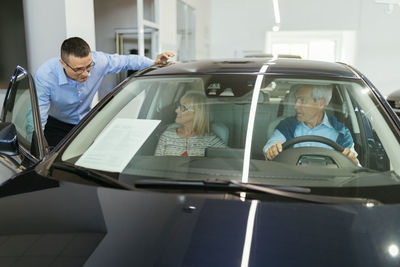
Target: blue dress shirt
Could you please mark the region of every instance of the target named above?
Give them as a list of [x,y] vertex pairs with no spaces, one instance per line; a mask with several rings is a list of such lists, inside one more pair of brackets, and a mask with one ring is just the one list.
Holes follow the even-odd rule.
[[[307,135],[313,135],[322,136],[335,141],[338,137],[339,133],[331,124],[326,114],[324,114],[324,117],[321,123],[317,126],[311,129],[303,122],[298,122],[295,129],[294,133],[294,137],[297,137]],[[267,142],[263,149],[264,155],[268,150],[271,146],[279,142],[283,144],[286,140],[285,136],[278,130],[276,129],[273,133],[271,137]],[[317,147],[322,147],[332,149],[329,145],[317,142],[303,142],[294,145],[293,147],[308,147],[312,146]],[[357,156],[358,155],[354,148],[354,142],[352,142],[352,146],[348,148]]]
[[137,70],[143,69],[153,64],[153,60],[145,57],[134,55],[127,55],[109,54],[101,52],[92,51],[92,59],[95,64],[88,78],[85,82],[78,82],[67,77],[59,60],[61,58],[52,58],[41,65],[34,76],[35,84],[38,98],[42,127],[44,128],[49,115],[61,121],[71,124],[77,124],[90,110],[92,101],[100,85],[103,78],[110,73],[118,73],[124,70],[132,69]]

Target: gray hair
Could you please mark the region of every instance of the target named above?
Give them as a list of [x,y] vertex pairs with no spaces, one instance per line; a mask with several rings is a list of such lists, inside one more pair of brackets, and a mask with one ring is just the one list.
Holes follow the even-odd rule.
[[324,98],[326,102],[325,106],[327,106],[329,103],[332,97],[332,93],[333,87],[332,85],[312,85],[312,92],[311,96],[313,97],[315,101],[319,99]]
[[306,84],[298,84],[297,86],[296,84],[294,88],[296,93],[300,88],[309,87],[313,88],[312,89],[312,91],[311,95],[314,100],[315,101],[316,101],[323,98],[326,100],[326,106],[328,105],[332,97],[332,93],[333,87],[332,85],[324,85]]

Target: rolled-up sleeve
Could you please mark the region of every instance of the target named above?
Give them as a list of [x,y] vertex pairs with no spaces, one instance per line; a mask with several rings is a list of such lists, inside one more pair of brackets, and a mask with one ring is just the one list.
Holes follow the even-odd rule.
[[272,145],[274,145],[279,142],[282,143],[284,143],[286,140],[285,136],[278,130],[274,130],[274,131],[271,137],[267,142],[263,149],[264,155]]

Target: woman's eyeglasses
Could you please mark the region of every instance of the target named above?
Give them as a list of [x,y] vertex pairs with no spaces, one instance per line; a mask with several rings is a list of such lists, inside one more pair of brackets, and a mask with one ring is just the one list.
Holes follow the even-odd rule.
[[185,106],[181,104],[180,104],[176,107],[182,112],[188,111],[190,112],[194,112],[194,110]]

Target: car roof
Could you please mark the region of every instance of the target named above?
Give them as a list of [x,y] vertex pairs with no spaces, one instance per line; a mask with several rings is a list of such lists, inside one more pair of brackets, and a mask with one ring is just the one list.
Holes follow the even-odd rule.
[[346,64],[329,62],[298,59],[282,59],[250,58],[245,58],[241,59],[200,60],[173,64],[165,67],[155,66],[138,73],[136,76],[171,75],[185,75],[189,74],[193,75],[200,74],[258,74],[263,65],[269,65],[265,72],[265,73],[274,75],[307,76],[339,78],[349,78],[358,79],[360,78],[354,70]]

